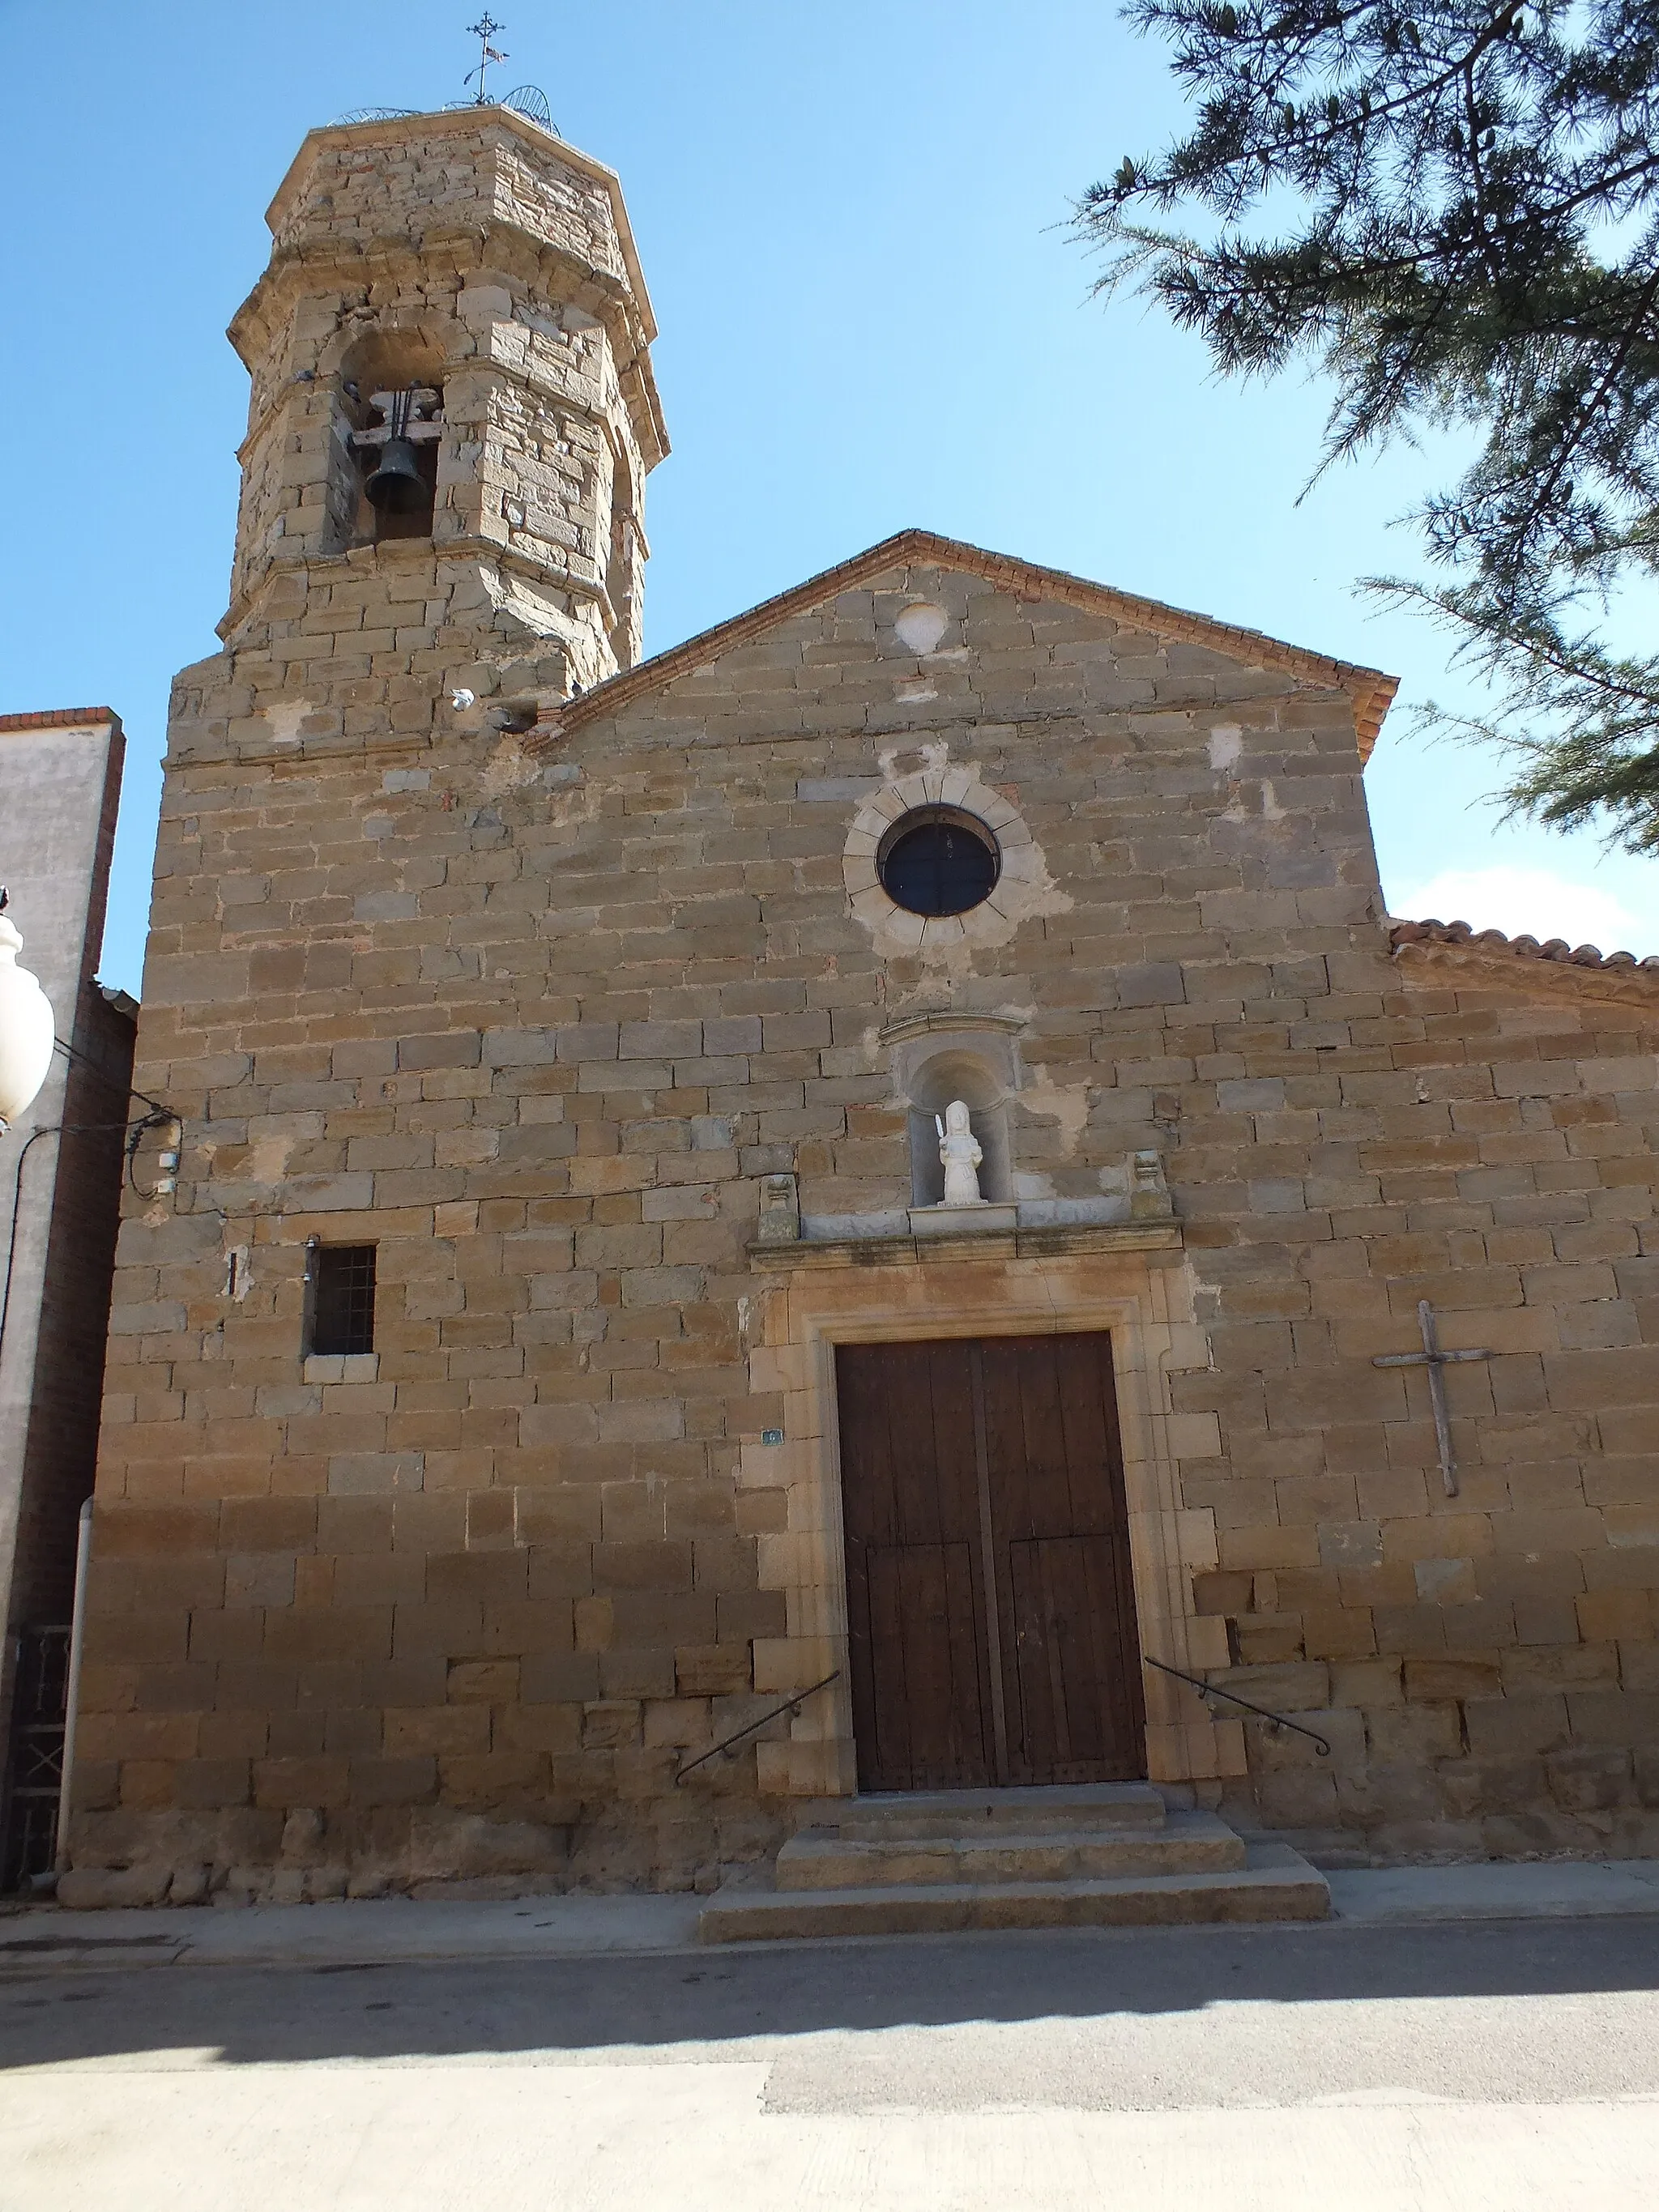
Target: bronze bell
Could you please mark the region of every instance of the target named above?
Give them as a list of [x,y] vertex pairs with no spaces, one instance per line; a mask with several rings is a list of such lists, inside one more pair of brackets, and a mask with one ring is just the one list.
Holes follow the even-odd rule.
[[368,501],[380,514],[404,515],[414,513],[428,503],[430,494],[421,474],[415,445],[404,437],[392,436],[385,442],[377,467],[366,481],[365,490]]

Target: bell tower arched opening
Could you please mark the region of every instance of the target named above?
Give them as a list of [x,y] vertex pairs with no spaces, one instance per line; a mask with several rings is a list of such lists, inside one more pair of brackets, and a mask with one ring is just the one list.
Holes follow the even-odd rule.
[[334,378],[329,490],[331,550],[337,551],[396,539],[431,538],[439,507],[439,472],[444,434],[444,365],[441,349],[423,331],[392,330],[365,335],[346,349]]

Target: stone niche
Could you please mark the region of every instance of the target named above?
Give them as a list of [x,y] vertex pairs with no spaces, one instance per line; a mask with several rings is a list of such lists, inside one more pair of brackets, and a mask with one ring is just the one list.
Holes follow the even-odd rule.
[[1014,1184],[1009,1122],[1010,1103],[1020,1087],[1017,1024],[927,1016],[889,1031],[896,1092],[908,1107],[912,1209],[936,1206],[943,1197],[944,1170],[939,1157],[938,1119],[958,1098],[968,1105],[972,1132],[984,1152],[978,1175],[982,1198],[1003,1207],[1014,1202]]
[[[793,1176],[770,1178],[780,1186],[775,1199],[763,1194],[759,1243],[836,1243],[1030,1230],[1088,1230],[1174,1218],[1162,1158],[1155,1150],[1139,1152],[1101,1173],[1099,1194],[1072,1197],[1022,1196],[1017,1173],[1015,1110],[1024,1080],[1019,1047],[1021,1020],[993,1015],[939,1012],[914,1016],[889,1025],[879,1039],[890,1053],[894,1100],[908,1118],[909,1187],[907,1204],[877,1212],[800,1215]],[[967,1103],[971,1130],[983,1152],[978,1176],[983,1204],[971,1207],[945,1207],[938,1123],[956,1099]]]

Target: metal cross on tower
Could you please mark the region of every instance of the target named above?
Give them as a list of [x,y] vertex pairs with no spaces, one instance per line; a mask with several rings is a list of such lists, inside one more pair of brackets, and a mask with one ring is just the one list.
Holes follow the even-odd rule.
[[476,76],[479,85],[476,104],[482,106],[489,104],[486,88],[487,70],[491,64],[500,64],[510,58],[504,51],[497,50],[489,41],[506,27],[486,12],[477,23],[468,27],[470,33],[478,37],[481,43],[481,61],[477,70],[468,73],[465,82],[470,83]]
[[1492,1351],[1474,1349],[1443,1351],[1438,1345],[1435,1314],[1429,1300],[1421,1300],[1416,1309],[1424,1350],[1419,1352],[1374,1356],[1371,1364],[1380,1368],[1407,1368],[1419,1365],[1426,1369],[1443,1484],[1447,1496],[1457,1496],[1459,1489],[1455,1461],[1452,1454],[1450,1424],[1443,1371],[1448,1364],[1488,1360],[1496,1356]]

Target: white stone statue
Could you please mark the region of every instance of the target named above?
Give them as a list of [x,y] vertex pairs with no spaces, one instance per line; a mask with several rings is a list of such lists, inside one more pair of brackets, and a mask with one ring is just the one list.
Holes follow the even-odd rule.
[[977,1171],[983,1159],[982,1148],[972,1133],[969,1106],[962,1100],[949,1103],[943,1121],[934,1115],[940,1139],[939,1157],[945,1169],[943,1204],[948,1206],[986,1204],[980,1189]]

